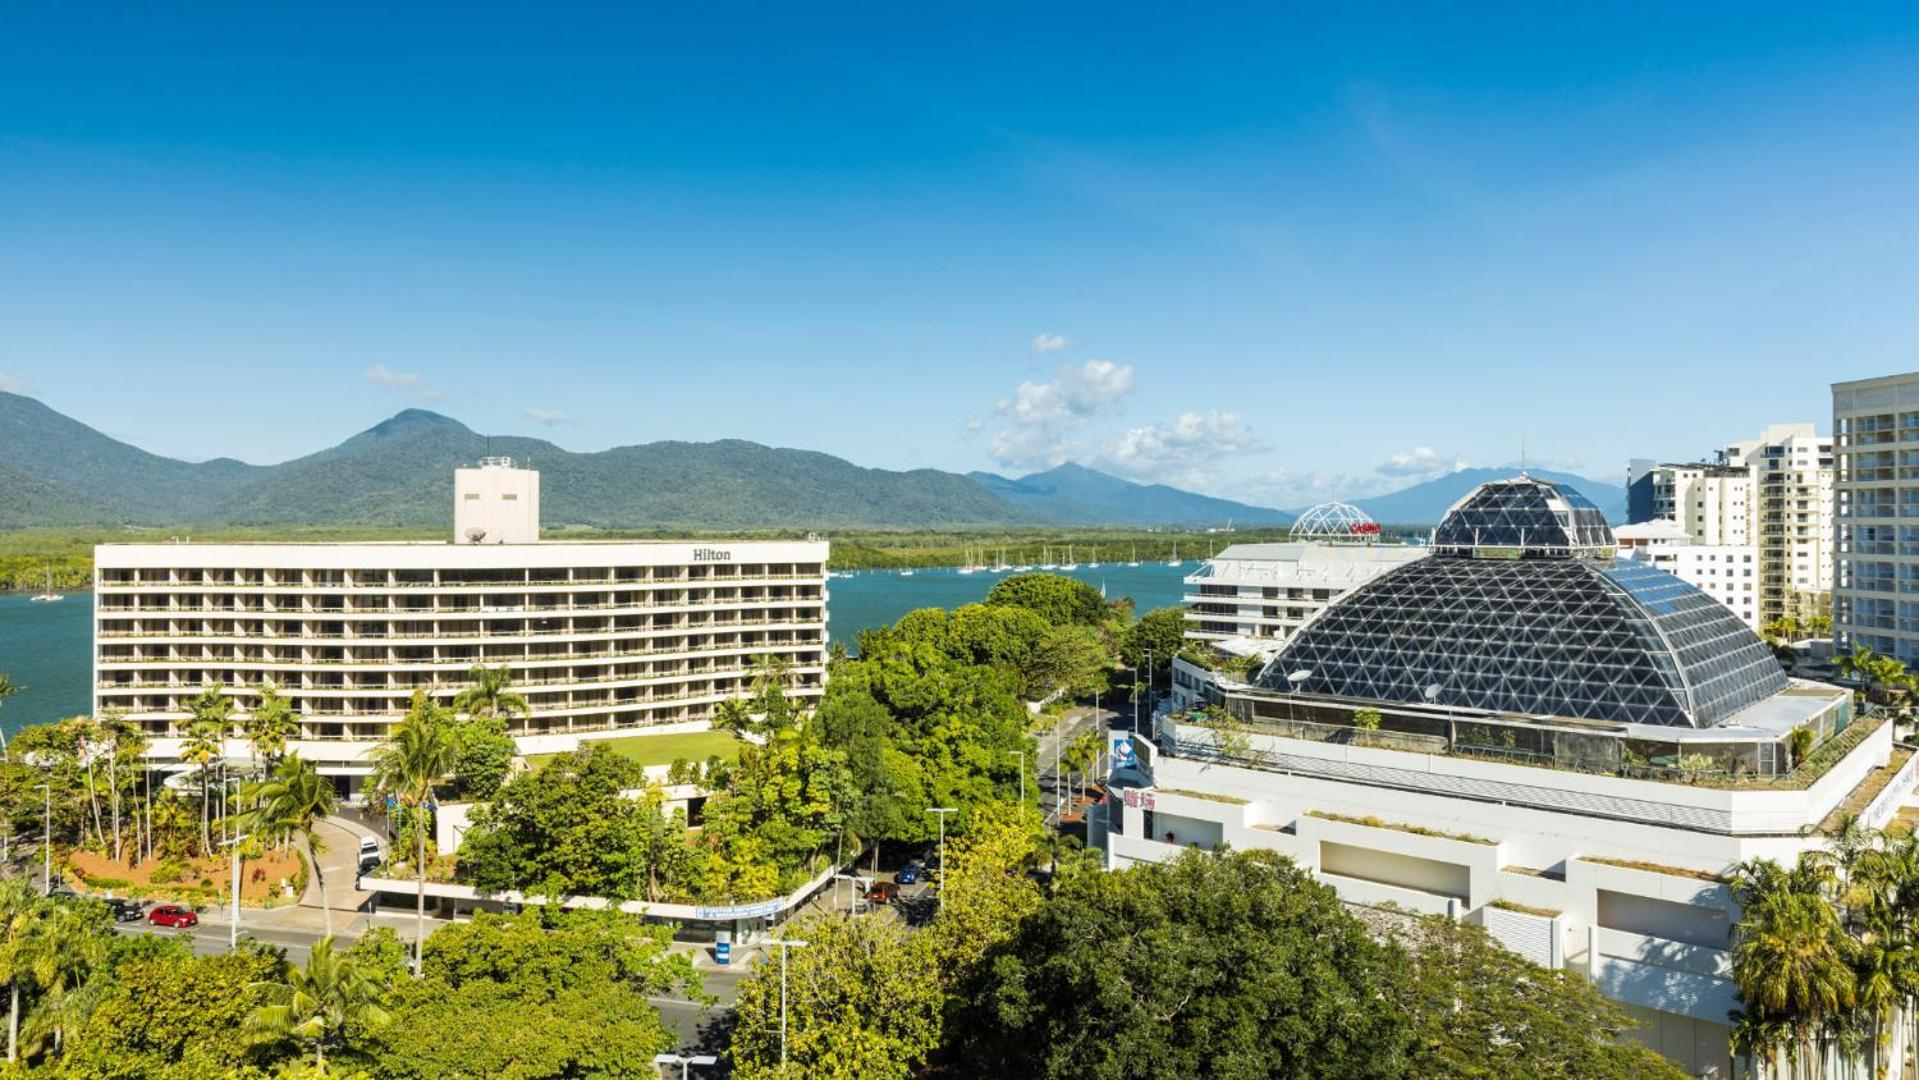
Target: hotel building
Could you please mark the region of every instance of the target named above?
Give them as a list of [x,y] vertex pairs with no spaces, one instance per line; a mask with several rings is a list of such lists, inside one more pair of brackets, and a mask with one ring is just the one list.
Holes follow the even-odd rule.
[[1628,517],[1633,524],[1662,519],[1678,522],[1698,544],[1744,546],[1756,549],[1759,587],[1758,617],[1761,625],[1787,615],[1802,619],[1829,613],[1834,572],[1834,439],[1817,435],[1812,423],[1771,424],[1758,439],[1730,443],[1717,450],[1712,463],[1661,464],[1641,459],[1629,464]]
[[1835,515],[1837,546],[1833,615],[1837,651],[1843,654],[1860,645],[1919,668],[1919,372],[1838,383],[1832,385],[1834,418],[1837,501]]
[[[1434,533],[1429,556],[1387,571],[1330,605],[1244,681],[1208,691],[1230,719],[1221,724],[1187,712],[1156,716],[1151,732],[1113,731],[1108,813],[1092,815],[1089,834],[1111,867],[1169,859],[1190,848],[1274,849],[1310,870],[1350,904],[1448,916],[1481,925],[1499,942],[1547,967],[1580,971],[1643,1024],[1637,1036],[1697,1077],[1735,1076],[1727,1013],[1738,1006],[1729,948],[1740,910],[1723,878],[1738,861],[1761,856],[1788,862],[1826,839],[1853,812],[1868,829],[1882,827],[1912,799],[1916,762],[1882,715],[1856,715],[1845,689],[1789,679],[1754,632],[1716,600],[1650,564],[1620,559],[1602,512],[1574,491],[1524,476],[1481,486],[1454,507]],[[1813,748],[1795,759],[1792,732],[1809,730]]]
[[[789,692],[805,700],[821,695],[825,670],[826,542],[548,542],[539,540],[538,474],[497,458],[455,474],[456,534],[450,542],[109,544],[95,548],[95,712],[115,711],[144,728],[156,759],[177,762],[193,695],[221,683],[243,718],[267,683],[289,698],[300,719],[295,748],[351,793],[366,770],[363,757],[403,714],[416,689],[448,702],[466,686],[473,666],[507,667],[530,712],[510,720],[523,749],[548,752],[602,734],[705,727],[718,703],[748,693],[763,660],[784,661]],[[236,739],[228,753],[244,758],[247,749]]]

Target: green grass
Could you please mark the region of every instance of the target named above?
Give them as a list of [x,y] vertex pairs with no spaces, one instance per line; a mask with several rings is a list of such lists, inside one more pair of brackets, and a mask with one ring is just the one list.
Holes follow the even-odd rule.
[[[704,731],[653,735],[640,735],[615,739],[591,740],[593,744],[607,746],[615,753],[636,761],[644,766],[668,765],[679,758],[700,763],[715,755],[730,760],[737,757],[741,742],[728,732]],[[528,762],[536,767],[557,755],[530,755]]]

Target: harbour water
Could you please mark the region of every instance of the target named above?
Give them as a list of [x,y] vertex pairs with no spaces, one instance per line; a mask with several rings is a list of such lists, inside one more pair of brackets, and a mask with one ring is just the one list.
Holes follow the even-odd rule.
[[[0,705],[0,728],[9,734],[21,726],[88,712],[90,699],[92,595],[80,589],[57,603],[33,603],[27,594],[0,593],[0,670],[24,689]],[[829,637],[851,648],[858,631],[890,623],[909,611],[926,607],[955,607],[983,599],[992,585],[1006,575],[983,571],[964,575],[953,569],[921,569],[908,576],[881,570],[837,574],[829,582]],[[1155,561],[1136,567],[1114,564],[1082,566],[1068,575],[1105,589],[1110,598],[1132,597],[1139,613],[1179,602],[1183,577],[1197,566],[1191,559],[1176,568]]]

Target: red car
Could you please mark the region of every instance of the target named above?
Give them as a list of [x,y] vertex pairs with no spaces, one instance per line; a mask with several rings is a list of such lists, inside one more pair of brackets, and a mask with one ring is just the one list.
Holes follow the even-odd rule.
[[189,928],[197,926],[199,922],[198,916],[193,911],[177,905],[161,905],[152,909],[148,916],[149,921],[157,926],[180,928]]

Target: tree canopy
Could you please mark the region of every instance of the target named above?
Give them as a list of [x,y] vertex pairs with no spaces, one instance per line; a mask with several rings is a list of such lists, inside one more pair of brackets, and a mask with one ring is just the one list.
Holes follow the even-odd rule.
[[1107,615],[1107,604],[1096,588],[1071,577],[1048,573],[1013,574],[997,582],[988,593],[986,604],[1023,608],[1039,615],[1050,625],[1099,625]]

